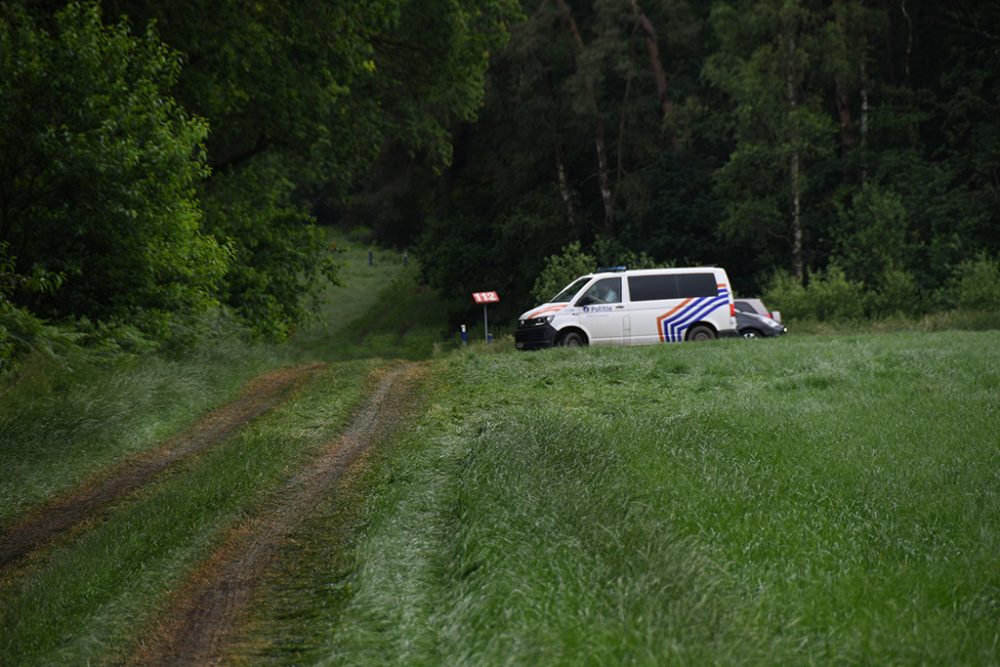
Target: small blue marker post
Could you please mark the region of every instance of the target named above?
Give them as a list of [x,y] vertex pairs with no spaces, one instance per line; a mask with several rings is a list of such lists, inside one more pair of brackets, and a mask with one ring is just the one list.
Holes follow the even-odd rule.
[[460,335],[463,346],[468,344],[468,332],[465,324],[461,324],[461,333]]
[[373,266],[373,251],[369,250],[368,253],[368,264],[369,266]]

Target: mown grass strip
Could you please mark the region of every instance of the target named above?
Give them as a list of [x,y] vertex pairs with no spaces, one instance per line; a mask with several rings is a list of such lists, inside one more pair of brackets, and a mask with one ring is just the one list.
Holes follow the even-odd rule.
[[378,361],[341,363],[320,376],[296,399],[282,406],[231,439],[179,467],[159,483],[145,489],[133,499],[111,509],[103,520],[75,541],[56,549],[0,588],[0,653],[5,664],[81,664],[110,661],[121,662],[129,653],[139,631],[154,618],[172,587],[202,558],[206,556],[227,531],[268,503],[270,495],[315,449],[343,427],[366,388],[366,378]]
[[799,664],[817,662],[995,664],[1000,658],[1000,501],[1000,333],[955,333],[815,338],[613,350],[556,351],[522,355],[459,355],[437,361],[438,386],[426,415],[385,465],[346,558],[313,579],[311,613],[301,612],[296,623],[312,628],[297,650],[276,657],[330,664],[648,664],[681,663]]

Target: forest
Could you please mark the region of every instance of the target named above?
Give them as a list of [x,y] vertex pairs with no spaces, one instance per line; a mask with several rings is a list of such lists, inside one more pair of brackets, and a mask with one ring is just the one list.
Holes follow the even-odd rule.
[[1000,310],[1000,3],[969,0],[437,0],[196,2],[5,0],[0,3],[0,370],[8,371],[32,348],[82,345],[106,352],[180,349],[223,328],[266,340],[287,340],[313,315],[322,287],[338,279],[338,251],[325,230],[339,227],[360,245],[406,249],[421,263],[423,279],[446,299],[452,322],[475,312],[468,293],[496,289],[504,298],[497,315],[509,321],[563,278],[603,265],[658,266],[705,264],[725,266],[741,295],[762,295],[791,315],[821,319],[911,316],[952,309]]

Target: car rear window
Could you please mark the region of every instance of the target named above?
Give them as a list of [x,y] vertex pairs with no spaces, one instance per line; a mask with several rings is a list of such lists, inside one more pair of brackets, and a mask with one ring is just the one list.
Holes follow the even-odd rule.
[[716,280],[713,273],[695,273],[691,274],[632,276],[628,278],[631,301],[649,301],[671,299],[713,296],[717,295]]

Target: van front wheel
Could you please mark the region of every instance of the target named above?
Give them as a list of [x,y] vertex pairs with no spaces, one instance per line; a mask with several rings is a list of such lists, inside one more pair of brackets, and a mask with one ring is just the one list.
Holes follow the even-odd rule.
[[709,327],[704,325],[696,325],[690,329],[687,338],[690,341],[704,341],[713,340],[717,337],[715,331]]
[[559,344],[564,347],[581,347],[585,345],[584,338],[578,333],[574,332],[570,332],[561,337]]

